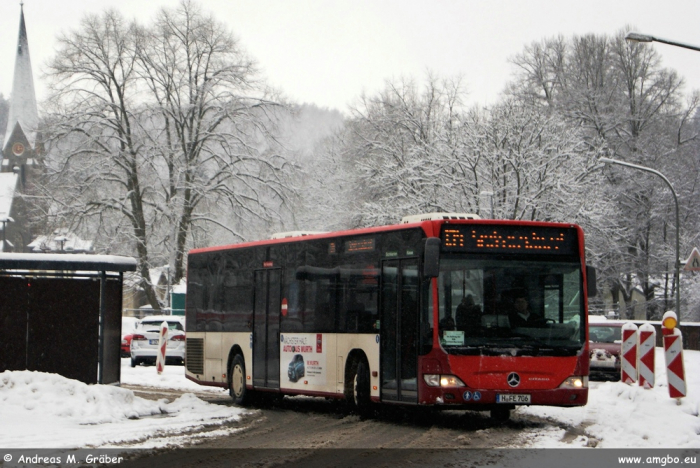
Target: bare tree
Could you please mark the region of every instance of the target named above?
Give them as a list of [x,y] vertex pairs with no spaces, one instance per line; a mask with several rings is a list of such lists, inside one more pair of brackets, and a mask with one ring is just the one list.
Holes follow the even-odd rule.
[[[530,46],[514,59],[518,72],[510,93],[522,100],[532,102],[532,90],[544,88],[543,83],[557,83],[547,88],[546,105],[570,125],[581,129],[587,144],[610,156],[661,170],[680,187],[688,175],[678,168],[688,165],[686,147],[694,145],[695,136],[689,132],[688,119],[697,109],[697,100],[681,103],[683,81],[675,72],[662,67],[660,58],[653,48],[625,41],[626,30],[612,37],[591,35],[576,37],[564,42],[559,38]],[[595,251],[601,252],[598,266],[615,294],[621,294],[628,303],[632,288],[640,287],[652,304],[662,276],[668,275],[669,226],[673,225],[670,195],[655,179],[644,174],[614,169],[604,173],[608,183],[594,193],[603,204],[612,199],[616,206],[615,215],[592,220],[587,229],[605,234],[591,239]],[[676,286],[666,281],[665,294],[667,298],[673,297],[672,291]],[[557,60],[542,60],[553,55]],[[659,312],[651,308],[650,314]]]
[[139,263],[140,284],[154,309],[160,307],[149,276],[149,268],[169,262],[175,282],[184,276],[185,251],[192,245],[192,228],[208,230],[207,225],[223,226],[234,238],[243,239],[247,219],[263,220],[276,218],[289,192],[283,183],[285,164],[270,130],[277,105],[269,99],[263,83],[257,81],[255,65],[228,30],[194,3],[185,0],[175,9],[162,9],[154,24],[146,26],[126,22],[115,10],[84,18],[80,28],[60,38],[58,52],[48,69],[54,85],[50,123],[50,164],[54,177],[49,191],[54,200],[52,215],[64,224],[89,226],[113,252],[135,247]]
[[54,215],[63,218],[70,216],[74,221],[86,223],[90,219],[116,215],[127,219],[130,227],[127,237],[137,252],[142,287],[152,305],[158,308],[158,302],[149,279],[149,255],[148,250],[149,214],[147,207],[150,196],[149,184],[143,185],[143,167],[141,155],[143,140],[140,130],[140,114],[135,55],[136,28],[113,9],[100,16],[90,15],[81,20],[81,29],[58,38],[58,53],[50,65],[50,74],[54,79],[54,92],[53,103],[59,113],[53,115],[49,132],[53,146],[51,161],[59,176],[52,188],[54,194],[61,193],[61,200],[56,205]]
[[472,180],[476,180],[481,189],[491,194],[495,217],[505,219],[572,221],[586,216],[579,197],[585,196],[590,182],[583,177],[596,162],[596,153],[586,144],[580,133],[552,114],[541,109],[510,99],[506,99],[491,109],[482,113],[481,119],[472,119],[464,131],[470,140],[464,151],[465,155],[479,156],[478,162],[474,166]]
[[[485,217],[492,215],[491,204],[496,217],[510,219],[568,220],[582,216],[582,204],[571,194],[584,194],[587,182],[583,176],[595,163],[595,155],[579,133],[544,109],[511,99],[490,109],[466,111],[461,104],[463,93],[458,81],[429,77],[421,92],[413,82],[389,83],[384,91],[375,97],[364,97],[351,122],[352,137],[347,140],[346,159],[355,162],[356,175],[364,188],[355,191],[361,198],[362,224],[396,221],[401,214],[431,211],[460,211],[475,212]],[[491,200],[482,196],[483,191],[493,195]]]
[[[245,237],[238,230],[246,216],[263,217],[279,217],[271,208],[284,203],[288,193],[282,174],[285,164],[272,137],[270,128],[275,120],[274,108],[279,105],[268,99],[257,79],[255,64],[245,53],[226,27],[201,11],[198,4],[185,0],[174,10],[161,10],[153,27],[143,30],[137,51],[138,72],[153,99],[148,136],[148,150],[154,153],[153,163],[159,175],[158,200],[171,232],[167,233],[164,248],[173,255],[169,262],[174,268],[174,282],[184,276],[184,257],[190,226],[194,223],[217,223],[241,239]],[[220,220],[210,208],[197,211],[204,200],[224,205],[223,212],[237,212],[238,216],[230,221]]]
[[388,82],[384,90],[376,96],[362,96],[359,103],[353,110],[349,136],[346,141],[345,159],[352,162],[357,168],[354,193],[360,202],[357,209],[361,217],[358,223],[363,225],[393,222],[405,214],[446,209],[450,202],[442,198],[438,181],[445,168],[447,153],[451,152],[450,143],[456,123],[450,121],[457,118],[463,93],[459,80],[442,80],[429,75],[422,92],[413,81],[407,80],[396,83]]

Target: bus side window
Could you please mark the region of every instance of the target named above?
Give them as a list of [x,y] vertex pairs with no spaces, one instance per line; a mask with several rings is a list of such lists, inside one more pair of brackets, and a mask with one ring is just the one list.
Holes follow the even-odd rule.
[[314,327],[316,311],[316,283],[309,280],[304,280],[304,307],[302,315],[302,329],[306,332],[312,332]]
[[303,321],[304,309],[303,302],[304,296],[303,292],[304,286],[304,281],[298,281],[288,276],[285,277],[286,283],[284,287],[288,304],[286,315],[283,310],[280,324],[282,333],[303,332]]
[[326,332],[335,332],[336,328],[335,324],[336,320],[336,307],[335,292],[332,283],[327,280],[318,280],[316,281],[311,281],[312,285],[307,285],[307,290],[311,288],[312,294],[306,296],[311,302],[307,304],[307,308],[311,313],[313,318],[309,323],[305,323],[305,328],[308,327],[309,331]]
[[376,278],[366,277],[356,278],[349,281],[341,281],[341,286],[338,291],[339,297],[339,323],[340,327],[339,331],[351,333],[364,332],[372,332],[375,328],[377,313],[378,282]]
[[365,306],[358,298],[359,295],[355,285],[346,283],[345,286],[341,292],[341,310],[340,319],[341,331],[352,333],[356,333],[358,330],[360,321],[365,312]]

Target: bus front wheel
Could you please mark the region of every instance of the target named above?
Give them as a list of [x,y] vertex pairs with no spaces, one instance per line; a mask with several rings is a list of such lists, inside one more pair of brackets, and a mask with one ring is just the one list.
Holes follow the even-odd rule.
[[245,363],[243,357],[239,354],[234,357],[232,362],[230,372],[229,374],[231,378],[230,385],[230,394],[235,403],[242,406],[248,404],[250,400],[250,396],[251,392],[246,388],[246,380]]

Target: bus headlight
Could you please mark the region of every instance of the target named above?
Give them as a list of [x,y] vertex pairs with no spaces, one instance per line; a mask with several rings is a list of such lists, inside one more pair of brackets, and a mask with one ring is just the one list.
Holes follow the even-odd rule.
[[427,385],[433,387],[464,387],[465,385],[459,378],[453,375],[428,374],[424,374],[424,379]]
[[564,381],[558,388],[573,389],[580,389],[588,387],[588,376],[571,376]]

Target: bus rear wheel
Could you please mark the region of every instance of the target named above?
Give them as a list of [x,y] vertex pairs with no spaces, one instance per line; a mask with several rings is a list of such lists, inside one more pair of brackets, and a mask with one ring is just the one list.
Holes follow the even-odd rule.
[[360,414],[366,414],[368,411],[371,403],[370,394],[370,384],[369,367],[365,361],[361,360],[357,365],[353,379],[352,388],[353,392],[352,393],[353,405]]
[[231,368],[229,374],[231,379],[229,387],[230,389],[230,394],[235,404],[243,406],[249,403],[251,398],[251,392],[246,387],[246,380],[245,363],[243,357],[238,353],[232,360]]

